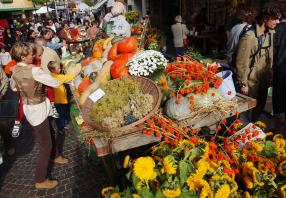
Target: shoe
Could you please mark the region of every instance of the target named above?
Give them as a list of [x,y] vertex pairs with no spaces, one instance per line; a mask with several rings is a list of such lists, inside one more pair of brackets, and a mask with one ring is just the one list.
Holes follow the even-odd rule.
[[53,102],[51,102],[52,112],[52,113],[51,117],[55,118],[59,118],[59,114],[56,109],[56,107],[55,107]]
[[61,165],[66,164],[70,161],[68,159],[61,156],[58,156],[58,157],[52,160],[52,162],[59,164],[63,164]]
[[19,121],[15,121],[15,123],[12,130],[12,137],[15,138],[19,137],[20,132],[21,124]]
[[40,183],[35,183],[35,188],[38,189],[50,189],[54,188],[58,185],[58,181],[56,180],[52,180],[46,179],[46,180]]

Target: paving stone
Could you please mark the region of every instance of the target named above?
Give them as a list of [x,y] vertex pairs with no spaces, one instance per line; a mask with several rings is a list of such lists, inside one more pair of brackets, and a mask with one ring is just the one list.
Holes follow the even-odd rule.
[[79,143],[71,128],[65,139],[66,143],[64,147],[64,155],[69,157],[70,163],[66,165],[55,165],[52,167],[50,175],[59,181],[59,185],[55,189],[47,190],[36,190],[34,186],[34,178],[37,156],[39,152],[38,145],[33,143],[35,140],[31,131],[27,130],[27,134],[20,136],[19,145],[16,146],[16,150],[17,154],[14,158],[4,161],[4,164],[0,166],[0,197],[3,198],[50,198],[69,198],[67,197],[76,198],[76,197],[83,198],[90,198],[88,197],[96,198],[100,196],[99,192],[106,182],[103,169],[101,165],[94,165],[87,155],[84,146]]

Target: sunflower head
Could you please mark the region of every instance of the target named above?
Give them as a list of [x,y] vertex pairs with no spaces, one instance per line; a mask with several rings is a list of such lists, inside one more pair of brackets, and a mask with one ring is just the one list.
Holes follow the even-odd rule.
[[132,197],[133,198],[141,198],[141,196],[137,194],[133,194]]
[[126,157],[125,155],[123,166],[123,168],[126,168],[124,169],[128,168],[130,160],[130,156],[128,154]]
[[118,193],[112,193],[110,197],[111,198],[121,198],[120,194]]
[[181,194],[181,190],[182,189],[178,188],[174,190],[170,189],[163,189],[162,194],[163,192],[163,195],[167,198],[176,198],[180,196]]
[[154,158],[148,157],[141,157],[137,159],[136,158],[134,165],[134,169],[133,171],[136,177],[137,177],[142,181],[146,181],[155,179],[157,175],[156,174],[154,171],[155,163],[153,159]]
[[106,187],[101,190],[101,194],[104,198],[107,194],[107,193],[112,192],[114,191],[114,187]]
[[265,123],[260,121],[256,121],[258,122],[255,122],[255,125],[259,127],[259,128],[263,130],[267,127]]
[[230,194],[230,188],[228,184],[223,184],[218,190],[215,195],[214,198],[228,198]]
[[166,172],[167,174],[171,175],[176,173],[177,165],[175,164],[176,162],[174,157],[170,155],[169,155],[163,159],[163,167],[161,171],[162,171],[162,173]]

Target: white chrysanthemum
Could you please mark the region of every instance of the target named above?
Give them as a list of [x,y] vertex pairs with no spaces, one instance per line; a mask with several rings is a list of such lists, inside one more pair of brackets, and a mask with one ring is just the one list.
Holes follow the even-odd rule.
[[157,51],[151,50],[148,50],[140,52],[134,56],[128,64],[129,69],[129,73],[132,75],[139,76],[148,76],[153,73],[160,67],[164,69],[167,65],[167,60],[163,55],[163,54]]

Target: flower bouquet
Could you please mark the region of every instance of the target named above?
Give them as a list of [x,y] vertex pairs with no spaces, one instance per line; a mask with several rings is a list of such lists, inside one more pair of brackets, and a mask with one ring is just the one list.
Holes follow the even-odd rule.
[[139,20],[139,13],[136,11],[129,11],[127,12],[126,12],[125,16],[128,23],[132,24],[136,24]]

